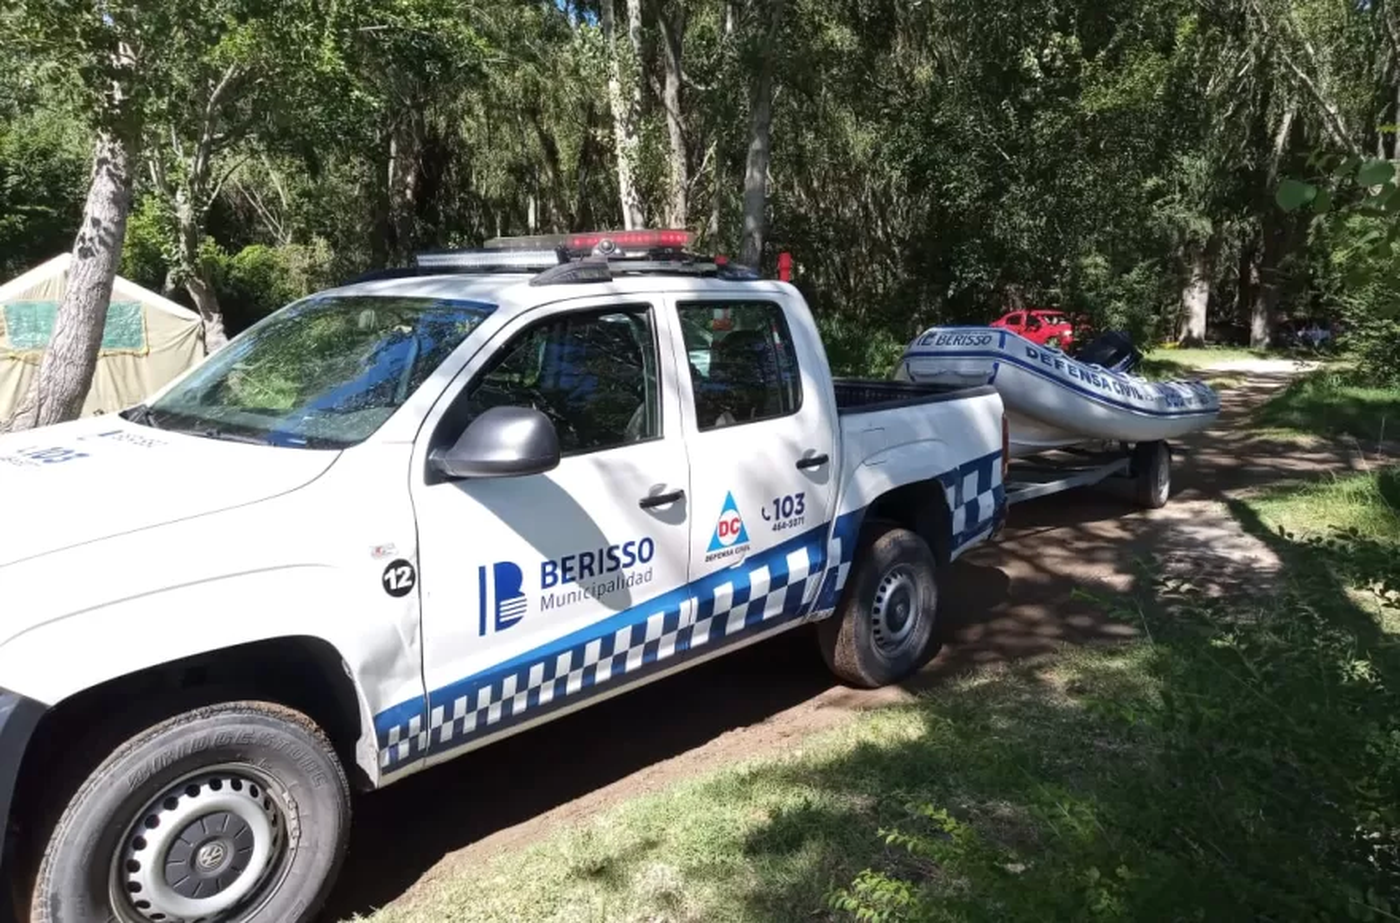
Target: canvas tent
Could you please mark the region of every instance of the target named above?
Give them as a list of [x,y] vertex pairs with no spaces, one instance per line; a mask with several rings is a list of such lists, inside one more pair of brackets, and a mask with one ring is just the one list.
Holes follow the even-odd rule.
[[[184,371],[201,362],[205,354],[199,315],[120,276],[116,277],[94,378],[81,413],[113,412],[137,404]],[[64,296],[71,254],[64,254],[0,286],[0,422],[9,420],[26,394],[52,332],[56,311]]]

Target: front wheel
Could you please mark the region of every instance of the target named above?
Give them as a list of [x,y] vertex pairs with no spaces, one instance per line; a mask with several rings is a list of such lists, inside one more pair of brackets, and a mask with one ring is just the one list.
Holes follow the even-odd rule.
[[913,531],[889,525],[862,543],[854,573],[836,613],[819,624],[819,638],[826,663],[839,678],[853,685],[872,688],[895,683],[923,665],[934,643],[935,624],[938,601],[937,569],[934,557],[926,542]]
[[116,749],[82,784],[65,807],[43,850],[31,904],[32,923],[89,923],[112,920],[122,923],[304,923],[312,918],[325,899],[344,854],[349,826],[349,792],[345,773],[323,733],[309,718],[288,708],[261,702],[236,702],[194,710],[149,727]]

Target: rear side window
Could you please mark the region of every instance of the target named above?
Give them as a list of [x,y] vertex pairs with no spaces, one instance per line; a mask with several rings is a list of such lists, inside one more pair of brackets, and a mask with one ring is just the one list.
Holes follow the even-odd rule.
[[656,438],[661,435],[655,342],[649,309],[643,307],[561,315],[532,326],[513,338],[468,390],[457,431],[477,415],[495,406],[533,407],[548,416],[555,425],[563,455],[604,450]]
[[1023,314],[1014,314],[1009,316],[1006,321],[1006,324],[1020,326],[1023,322]]
[[772,302],[683,302],[679,309],[692,384],[698,428],[703,431],[781,417],[797,412],[802,402],[801,382],[792,337],[781,308]]

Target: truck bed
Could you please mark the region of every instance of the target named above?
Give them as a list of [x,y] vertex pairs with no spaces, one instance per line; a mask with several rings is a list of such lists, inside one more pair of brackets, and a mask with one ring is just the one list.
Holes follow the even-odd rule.
[[995,388],[989,385],[969,387],[934,383],[913,383],[889,380],[837,378],[833,379],[838,413],[843,416],[895,409],[903,407],[959,400],[995,393]]

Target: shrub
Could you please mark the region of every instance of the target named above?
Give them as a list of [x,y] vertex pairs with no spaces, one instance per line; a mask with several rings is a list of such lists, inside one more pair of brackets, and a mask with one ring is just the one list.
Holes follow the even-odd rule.
[[276,247],[260,244],[250,245],[231,256],[221,253],[209,254],[216,264],[213,274],[230,333],[235,333],[291,302],[330,285],[331,254],[327,242],[318,238],[308,245],[293,244]]

